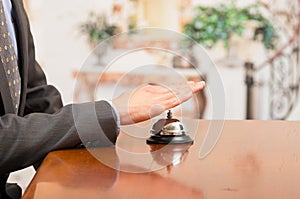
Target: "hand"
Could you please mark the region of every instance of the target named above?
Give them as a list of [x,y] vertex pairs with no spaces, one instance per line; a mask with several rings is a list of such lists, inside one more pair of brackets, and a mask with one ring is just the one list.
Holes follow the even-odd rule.
[[113,100],[113,103],[119,112],[121,125],[131,124],[141,122],[147,120],[151,118],[159,115],[165,111],[174,107],[190,99],[194,93],[198,92],[205,88],[205,81],[199,82],[189,82],[185,84],[180,83],[180,84],[165,85],[159,84],[149,84],[143,85],[135,89],[127,91],[118,97]]

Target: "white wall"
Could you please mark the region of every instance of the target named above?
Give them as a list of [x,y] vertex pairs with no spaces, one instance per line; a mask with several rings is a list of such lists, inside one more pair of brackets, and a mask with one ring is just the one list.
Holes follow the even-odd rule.
[[104,0],[45,0],[35,1],[31,0],[28,8],[31,10],[31,25],[36,46],[37,58],[43,66],[50,84],[54,84],[60,90],[63,95],[63,99],[65,103],[71,102],[73,98],[73,88],[74,80],[72,77],[72,71],[80,68],[82,64],[90,52],[90,49],[79,30],[79,24],[86,20],[88,11],[100,11],[107,12],[111,5]]

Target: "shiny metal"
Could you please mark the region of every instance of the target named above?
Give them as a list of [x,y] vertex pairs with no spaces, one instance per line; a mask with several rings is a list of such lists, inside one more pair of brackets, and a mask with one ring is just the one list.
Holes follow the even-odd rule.
[[178,122],[173,122],[168,124],[163,127],[160,133],[160,135],[183,135],[185,134],[185,130],[183,124],[181,122],[177,121]]
[[147,143],[150,144],[189,144],[193,143],[193,141],[186,133],[186,131],[184,125],[177,119],[172,118],[172,113],[169,109],[166,119],[161,119],[154,123],[151,130],[151,134],[150,138],[147,139]]

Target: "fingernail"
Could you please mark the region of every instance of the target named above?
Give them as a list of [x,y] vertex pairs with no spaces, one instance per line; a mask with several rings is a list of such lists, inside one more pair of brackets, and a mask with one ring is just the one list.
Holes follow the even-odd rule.
[[198,83],[200,86],[204,86],[202,87],[206,86],[206,85],[205,81],[201,81]]

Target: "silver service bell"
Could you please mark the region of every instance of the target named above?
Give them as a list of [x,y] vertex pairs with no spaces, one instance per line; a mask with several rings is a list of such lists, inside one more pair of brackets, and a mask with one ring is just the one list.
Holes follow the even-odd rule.
[[172,116],[172,113],[169,109],[168,113],[167,118],[158,120],[152,127],[151,132],[151,136],[147,140],[147,144],[184,144],[193,143],[193,141],[186,133],[184,126],[178,119],[174,119]]

